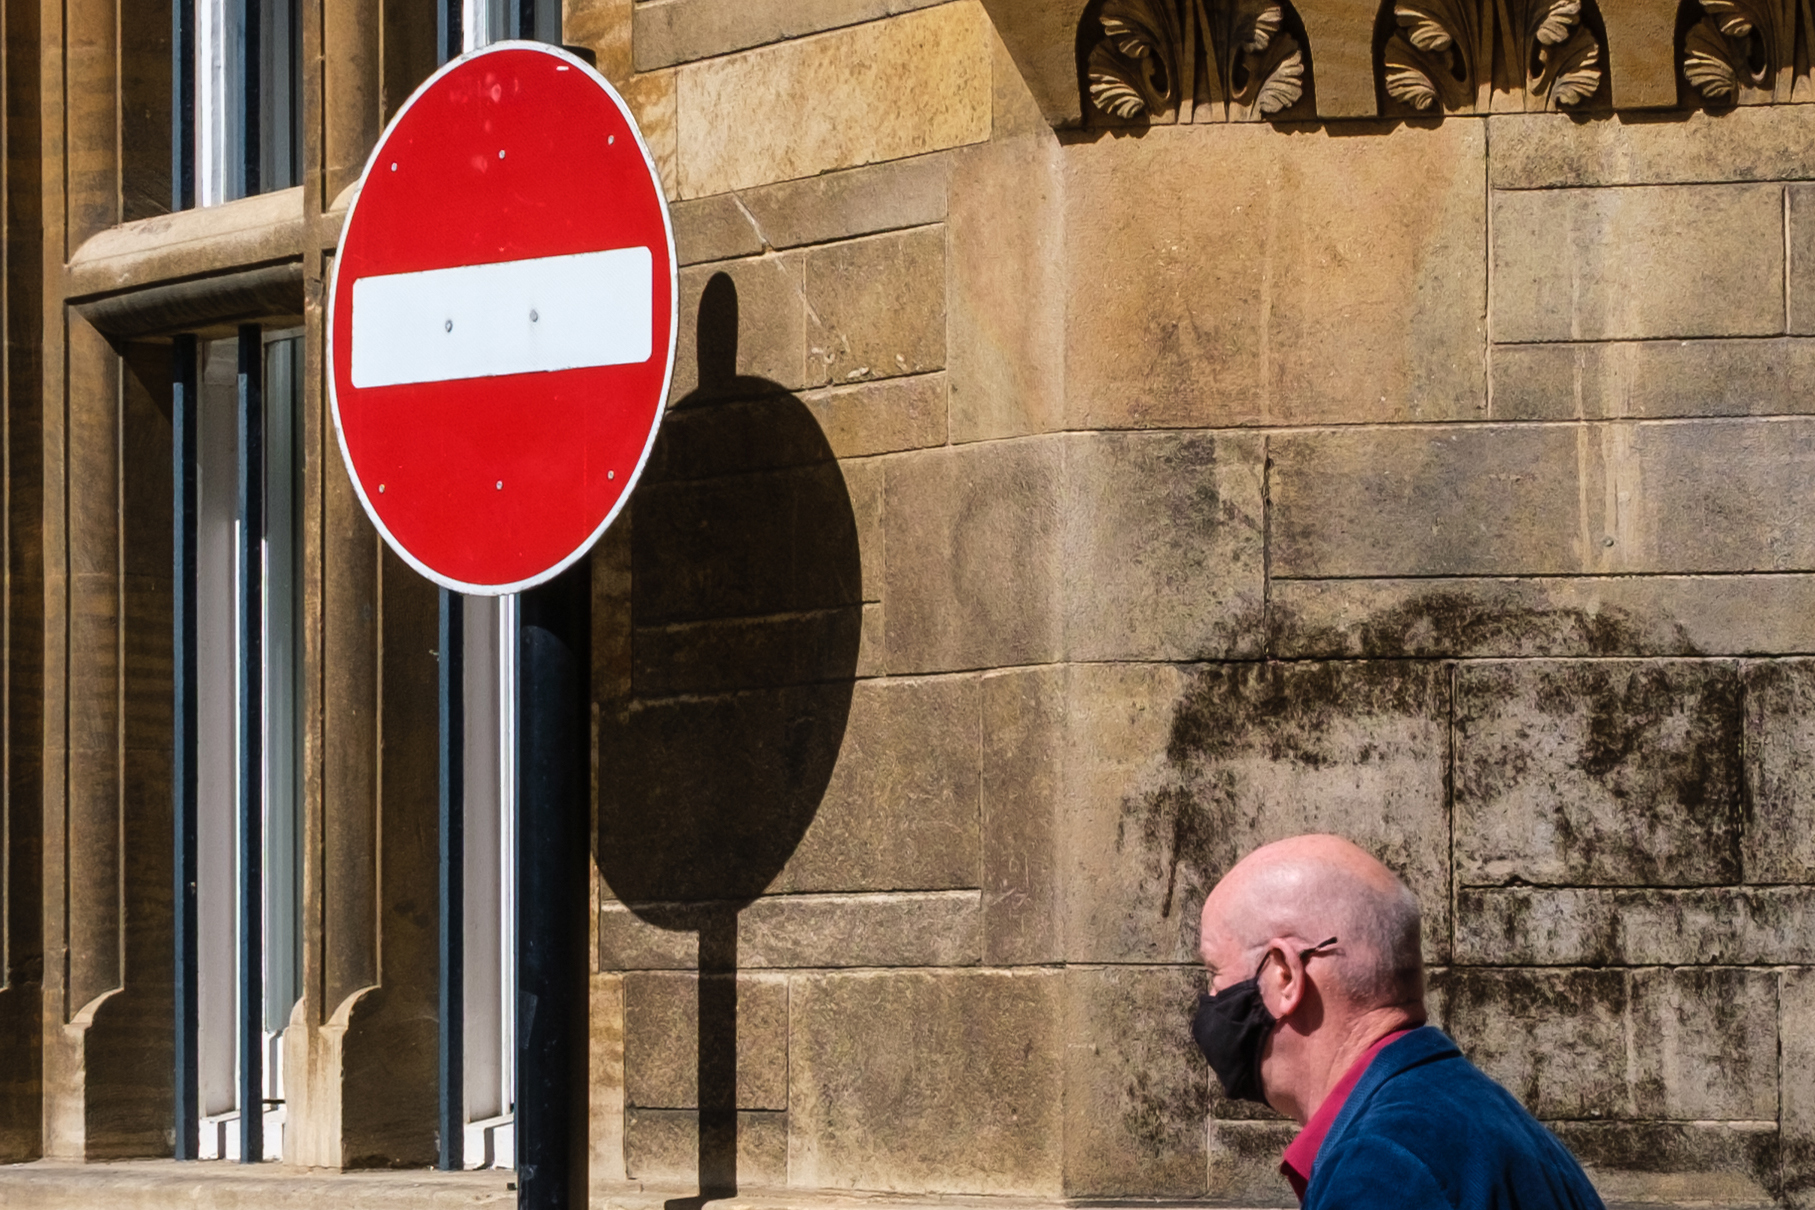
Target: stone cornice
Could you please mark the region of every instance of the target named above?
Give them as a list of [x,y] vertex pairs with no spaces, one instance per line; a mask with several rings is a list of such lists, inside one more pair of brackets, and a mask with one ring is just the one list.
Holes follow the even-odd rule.
[[1797,46],[1815,41],[1814,0],[981,0],[1049,122],[1058,129],[1215,121],[1360,119],[1519,112],[1709,108],[1815,100],[1809,64],[1797,62]]

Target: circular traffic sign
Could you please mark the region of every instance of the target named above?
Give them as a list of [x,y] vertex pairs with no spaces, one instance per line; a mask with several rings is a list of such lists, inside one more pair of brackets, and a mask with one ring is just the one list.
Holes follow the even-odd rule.
[[516,592],[551,578],[584,554],[622,508],[649,454],[670,384],[677,324],[677,271],[666,201],[652,159],[623,100],[586,62],[541,42],[503,42],[448,62],[402,106],[373,151],[346,219],[328,290],[329,403],[355,492],[383,537],[411,566],[446,588],[477,595]]

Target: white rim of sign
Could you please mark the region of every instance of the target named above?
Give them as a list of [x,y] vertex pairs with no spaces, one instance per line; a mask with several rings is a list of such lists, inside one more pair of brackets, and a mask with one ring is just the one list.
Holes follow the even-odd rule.
[[381,159],[391,134],[420,97],[450,71],[477,58],[507,50],[529,50],[547,54],[584,73],[605,92],[624,119],[643,158],[662,215],[670,286],[669,336],[661,390],[647,440],[608,515],[584,541],[552,567],[526,579],[506,584],[476,584],[455,580],[423,564],[388,530],[355,471],[340,418],[334,368],[334,333],[339,271],[342,263],[337,247],[328,285],[326,328],[328,363],[327,385],[332,419],[343,462],[362,507],[388,545],[411,567],[441,587],[469,595],[499,596],[520,592],[555,578],[589,552],[623,509],[646,466],[665,411],[672,382],[678,333],[679,285],[672,221],[661,179],[637,122],[616,89],[588,63],[560,47],[528,40],[508,40],[491,43],[448,61],[415,90],[386,127],[368,159],[342,225],[342,236],[351,229],[365,182]]

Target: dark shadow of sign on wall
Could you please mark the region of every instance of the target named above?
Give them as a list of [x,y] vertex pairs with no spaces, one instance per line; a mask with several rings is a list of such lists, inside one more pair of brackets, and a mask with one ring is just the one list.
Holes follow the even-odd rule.
[[670,1201],[669,1210],[684,1210],[738,1189],[738,914],[780,876],[819,809],[843,740],[852,697],[861,623],[861,573],[855,516],[841,470],[812,412],[780,383],[736,374],[739,321],[736,283],[719,273],[705,287],[698,314],[699,387],[670,409],[636,500],[632,525],[633,692],[619,715],[601,727],[597,861],[611,892],[646,923],[698,933],[698,1197]]

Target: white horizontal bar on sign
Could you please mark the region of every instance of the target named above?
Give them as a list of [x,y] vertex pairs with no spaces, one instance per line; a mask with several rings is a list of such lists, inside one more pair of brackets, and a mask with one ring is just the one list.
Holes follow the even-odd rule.
[[360,278],[352,287],[351,377],[354,387],[367,388],[645,362],[651,355],[653,318],[653,256],[646,246]]

